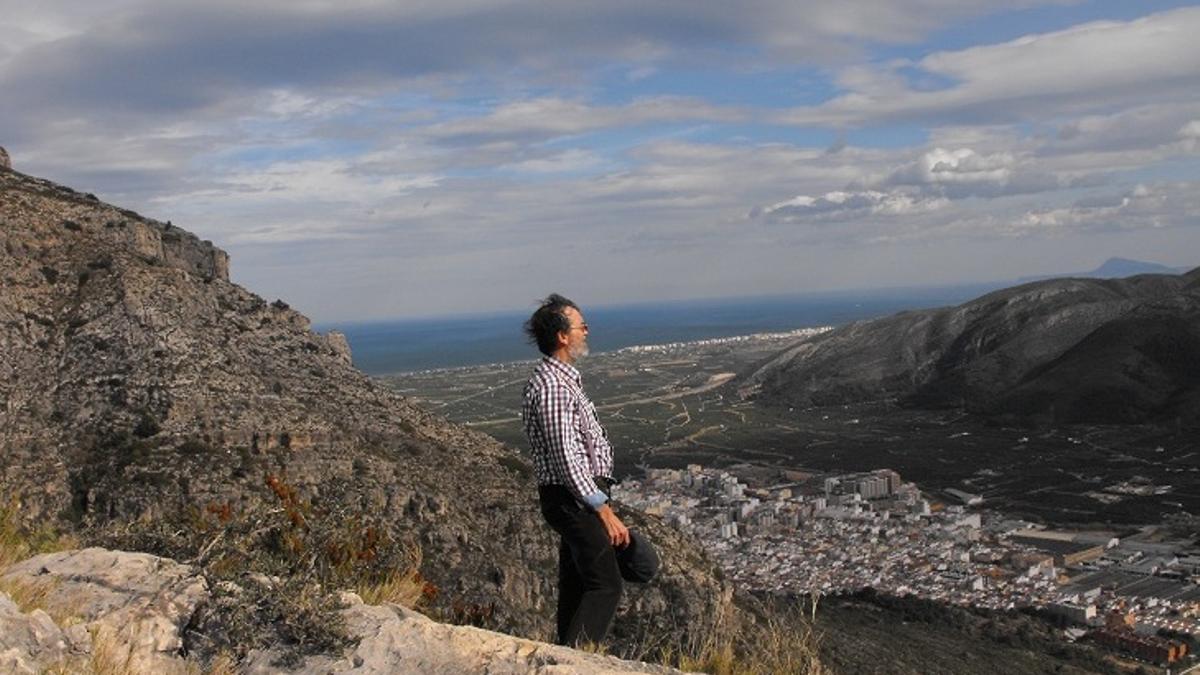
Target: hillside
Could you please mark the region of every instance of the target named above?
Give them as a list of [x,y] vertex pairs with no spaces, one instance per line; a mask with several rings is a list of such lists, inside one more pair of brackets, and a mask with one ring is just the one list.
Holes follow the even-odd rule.
[[858,322],[785,349],[735,384],[743,396],[754,396],[767,405],[817,406],[887,398],[920,408],[959,407],[993,418],[1012,421],[1109,422],[1177,421],[1190,425],[1200,421],[1200,269],[1181,275],[1143,275],[1120,279],[1055,279],[999,290],[956,307],[907,312],[871,321]]
[[[217,559],[228,575],[263,545],[291,556],[292,564],[319,571],[380,563],[387,542],[418,555],[430,613],[538,640],[552,635],[557,542],[538,514],[531,467],[515,450],[415,407],[353,368],[344,337],[312,333],[308,319],[279,301],[267,301],[229,281],[227,254],[194,235],[44,180],[0,167],[0,492],[19,504],[28,521],[71,527],[87,539],[191,561]],[[666,639],[697,631],[731,610],[731,590],[692,542],[655,520],[630,511],[627,518],[659,544],[667,563],[659,582],[629,589],[619,616],[614,653],[634,650],[648,635]],[[236,525],[244,535],[242,551],[228,545]],[[319,523],[328,529],[327,539],[314,539]],[[292,522],[268,527],[282,513]]]

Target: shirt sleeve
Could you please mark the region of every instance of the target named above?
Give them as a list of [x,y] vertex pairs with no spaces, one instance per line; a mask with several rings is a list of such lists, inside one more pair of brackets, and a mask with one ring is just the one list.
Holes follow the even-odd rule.
[[575,498],[596,510],[607,501],[607,497],[597,486],[591,475],[585,447],[580,436],[580,413],[576,400],[565,387],[550,386],[537,391],[538,409],[547,446],[550,463],[555,473],[565,480],[566,486]]

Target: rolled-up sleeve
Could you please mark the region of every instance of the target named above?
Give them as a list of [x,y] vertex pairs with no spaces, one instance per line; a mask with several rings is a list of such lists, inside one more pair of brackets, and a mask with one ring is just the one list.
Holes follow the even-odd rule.
[[577,399],[565,387],[557,386],[540,387],[535,394],[535,404],[546,446],[549,461],[553,471],[578,500],[595,510],[607,502],[607,497],[598,487],[592,477],[585,444],[581,435],[581,413]]

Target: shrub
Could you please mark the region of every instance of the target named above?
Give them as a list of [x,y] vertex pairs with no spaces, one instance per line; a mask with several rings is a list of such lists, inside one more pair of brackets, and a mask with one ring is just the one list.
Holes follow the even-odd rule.
[[437,590],[420,575],[421,551],[417,545],[390,535],[388,527],[347,495],[323,494],[319,508],[281,475],[263,475],[264,499],[238,506],[226,501],[191,507],[173,517],[134,523],[120,529],[94,532],[92,540],[100,545],[127,550],[141,550],[198,566],[215,594],[189,638],[199,655],[227,653],[239,658],[254,648],[279,648],[282,665],[296,665],[307,655],[339,651],[350,642],[341,617],[337,590],[354,590],[369,603],[392,602],[413,606],[433,597]]
[[133,431],[135,437],[145,439],[157,435],[162,430],[159,424],[149,413],[143,413],[140,417]]
[[179,445],[178,452],[186,456],[203,456],[213,452],[213,448],[206,443],[198,439],[193,438],[189,438]]
[[658,661],[688,671],[697,671],[719,675],[776,675],[789,674],[824,675],[829,672],[820,662],[818,650],[820,638],[813,626],[818,602],[814,596],[806,613],[804,605],[789,605],[769,600],[755,607],[756,616],[754,620],[739,626],[730,625],[729,617],[716,617],[713,624],[700,631],[691,631],[682,643],[660,649]]
[[366,604],[375,604],[393,603],[414,609],[433,599],[438,590],[420,574],[421,550],[419,546],[413,545],[410,549],[409,558],[405,566],[396,568],[386,573],[380,578],[364,578],[359,580],[353,588]]
[[35,527],[31,528],[22,523],[20,503],[14,496],[6,504],[0,505],[0,572],[12,564],[41,553],[65,550],[77,546],[78,542],[71,536],[60,532],[52,526],[44,522]]

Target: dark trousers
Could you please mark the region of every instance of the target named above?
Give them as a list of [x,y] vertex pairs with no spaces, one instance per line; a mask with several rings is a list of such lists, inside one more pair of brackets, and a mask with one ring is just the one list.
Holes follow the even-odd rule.
[[567,488],[560,486],[539,486],[539,499],[543,517],[561,537],[559,553],[559,597],[557,617],[558,644],[573,646],[604,641],[618,605],[623,586],[613,546],[598,516],[589,509],[578,504]]

